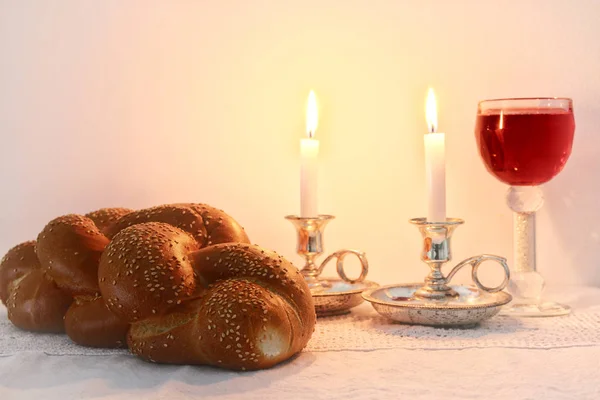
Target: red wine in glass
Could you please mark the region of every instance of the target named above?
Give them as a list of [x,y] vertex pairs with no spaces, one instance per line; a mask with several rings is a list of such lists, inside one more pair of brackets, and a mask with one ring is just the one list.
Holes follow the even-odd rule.
[[562,170],[571,152],[575,124],[572,110],[536,108],[530,109],[490,109],[477,116],[476,129],[477,142],[481,156],[489,172],[504,183],[516,186],[531,186],[540,185],[549,181]]
[[507,202],[514,214],[514,242],[509,289],[513,296],[513,302],[502,312],[515,316],[557,316],[569,313],[570,307],[554,302],[542,301],[541,296],[545,279],[537,272],[535,244],[535,214],[543,204],[543,195],[539,186],[549,181],[563,169],[571,153],[575,127],[572,100],[567,98],[514,98],[481,101],[478,106],[475,133],[480,154],[488,171],[498,179],[511,186],[507,194]]

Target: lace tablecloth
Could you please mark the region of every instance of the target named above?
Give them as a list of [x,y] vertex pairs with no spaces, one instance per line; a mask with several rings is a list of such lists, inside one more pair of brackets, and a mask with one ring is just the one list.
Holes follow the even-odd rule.
[[600,288],[579,288],[563,292],[560,298],[573,306],[575,311],[571,316],[545,319],[519,319],[496,317],[473,329],[441,329],[393,324],[374,313],[368,304],[359,307],[350,315],[319,320],[314,336],[305,352],[291,361],[268,371],[236,373],[206,367],[164,366],[145,363],[121,350],[89,349],[74,345],[61,335],[39,335],[22,332],[5,322],[5,314],[0,316],[0,399],[48,399],[111,398],[122,400],[142,398],[146,399],[211,398],[321,398],[363,399],[370,398],[417,398],[556,399],[600,399]]
[[[438,328],[397,324],[380,316],[367,304],[363,304],[348,315],[319,319],[313,336],[305,351],[312,352],[341,351],[358,351],[388,349],[455,349],[500,347],[509,348],[547,349],[580,346],[600,346],[600,306],[591,305],[582,309],[576,308],[571,316],[550,318],[517,318],[498,316],[483,322],[477,328]],[[96,355],[127,354],[127,350],[86,348],[72,343],[65,335],[28,333],[15,328],[6,318],[6,309],[0,308],[0,356],[12,355],[23,352],[35,352],[50,355]]]

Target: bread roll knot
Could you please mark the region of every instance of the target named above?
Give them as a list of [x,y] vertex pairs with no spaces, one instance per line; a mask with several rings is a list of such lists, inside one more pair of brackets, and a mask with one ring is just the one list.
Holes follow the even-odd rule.
[[0,298],[7,306],[9,318],[14,325],[22,329],[46,332],[66,332],[73,341],[81,345],[104,347],[118,347],[124,344],[129,324],[120,320],[109,311],[100,295],[97,274],[99,259],[109,241],[102,231],[111,227],[114,222],[132,210],[120,208],[107,208],[92,212],[86,216],[71,214],[59,217],[49,222],[38,236],[37,241],[24,242],[10,250],[0,264]]
[[172,205],[131,213],[117,222],[109,234],[114,236],[100,259],[99,276],[100,290],[112,312],[132,324],[127,339],[131,351],[150,361],[164,363],[189,364],[206,364],[232,369],[252,369],[267,368],[292,356],[305,347],[314,329],[316,318],[310,290],[296,268],[281,256],[249,243],[246,235],[236,222],[221,211],[202,205]]

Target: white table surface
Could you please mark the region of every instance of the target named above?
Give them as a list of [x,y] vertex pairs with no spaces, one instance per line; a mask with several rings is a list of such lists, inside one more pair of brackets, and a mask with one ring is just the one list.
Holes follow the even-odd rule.
[[[600,346],[588,346],[544,350],[534,349],[494,348],[449,350],[414,350],[338,351],[303,353],[292,360],[271,370],[241,373],[231,372],[205,367],[151,365],[128,355],[95,356],[53,356],[32,352],[0,357],[0,399],[50,399],[167,399],[172,400],[193,398],[246,399],[401,399],[600,399]],[[600,289],[587,288],[581,291],[570,290],[560,296],[578,310],[600,307]]]

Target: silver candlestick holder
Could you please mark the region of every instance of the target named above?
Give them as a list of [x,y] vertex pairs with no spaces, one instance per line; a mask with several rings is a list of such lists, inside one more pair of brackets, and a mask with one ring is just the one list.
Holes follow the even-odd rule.
[[[429,266],[430,271],[425,280],[425,284],[416,291],[414,297],[430,300],[444,300],[448,297],[456,297],[460,295],[448,285],[452,278],[459,270],[468,265],[472,265],[472,272],[471,276],[474,283],[480,290],[492,293],[498,292],[506,287],[509,281],[510,272],[505,258],[493,255],[485,254],[467,258],[455,266],[445,277],[440,269],[444,264],[452,259],[451,246],[452,234],[456,228],[464,223],[463,219],[449,218],[445,223],[436,223],[428,222],[423,218],[410,219],[410,223],[417,226],[423,238],[423,247],[421,253],[421,260]],[[495,261],[503,267],[505,273],[503,281],[499,286],[492,288],[483,285],[478,278],[478,269],[481,263],[488,260]]]
[[[297,253],[305,259],[305,264],[300,270],[310,289],[315,303],[316,313],[320,316],[335,315],[347,312],[362,302],[361,292],[369,288],[378,287],[376,283],[364,280],[368,273],[369,264],[365,253],[358,250],[344,249],[333,252],[318,265],[317,258],[322,255],[324,251],[323,236],[326,225],[335,217],[331,215],[320,215],[316,217],[301,217],[292,215],[284,217],[293,224],[297,232]],[[357,257],[360,263],[361,271],[358,277],[354,279],[349,278],[344,269],[344,260],[347,255],[353,255]],[[326,265],[336,258],[336,268],[339,278],[325,278],[321,276]]]
[[[423,246],[421,252],[421,260],[429,266],[429,273],[422,284],[392,285],[363,292],[363,297],[372,304],[379,313],[400,322],[438,326],[474,324],[497,314],[501,306],[511,301],[511,296],[502,291],[509,283],[510,272],[505,258],[496,255],[484,254],[467,258],[459,263],[445,276],[442,271],[443,265],[452,260],[451,241],[455,229],[464,223],[463,219],[449,218],[444,222],[429,222],[424,218],[416,218],[409,221],[418,227],[423,239]],[[504,275],[502,283],[495,287],[489,287],[482,284],[478,276],[479,266],[486,261],[492,261],[500,264]],[[450,282],[457,272],[466,266],[471,266],[471,275],[474,286],[466,285],[450,285]]]

